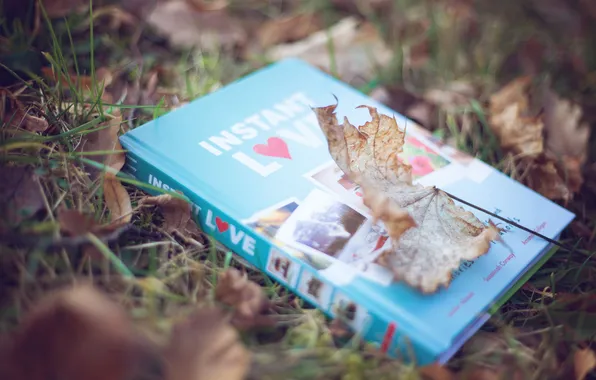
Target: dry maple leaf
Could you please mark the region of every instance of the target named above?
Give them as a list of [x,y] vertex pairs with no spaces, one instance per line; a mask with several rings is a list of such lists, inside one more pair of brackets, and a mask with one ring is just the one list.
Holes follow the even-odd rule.
[[356,183],[362,187],[365,205],[370,208],[373,217],[384,222],[392,239],[392,248],[382,252],[376,261],[391,270],[396,280],[402,280],[426,293],[433,293],[441,286],[450,284],[452,271],[458,267],[463,260],[472,260],[488,252],[491,241],[498,237],[498,230],[493,226],[487,227],[470,212],[458,207],[448,195],[439,189],[412,184],[410,165],[399,161],[398,155],[404,144],[405,131],[400,130],[395,119],[378,113],[375,107],[360,106],[369,110],[372,120],[357,128],[345,118],[343,125],[338,123],[335,113],[336,105],[314,108],[320,126],[327,138],[331,155],[340,168]]
[[191,204],[187,201],[173,196],[169,194],[162,194],[162,195],[150,197],[145,197],[139,201],[139,205],[154,205],[158,206],[162,213],[164,218],[164,222],[163,227],[168,233],[185,228],[191,220]]
[[157,3],[155,7],[147,19],[147,23],[168,39],[172,45],[184,48],[199,48],[211,51],[221,49],[231,49],[245,44],[247,39],[245,30],[240,25],[240,21],[232,16],[227,11],[223,10],[204,12],[198,12],[193,5],[186,1],[167,1]]
[[119,306],[90,286],[84,285],[57,292],[43,299],[29,312],[13,334],[9,346],[4,350],[7,365],[3,368],[8,374],[5,378],[15,380],[31,380],[54,379],[73,380],[77,379],[100,380],[110,379],[117,380],[130,379],[142,369],[141,361],[147,358],[146,342],[135,333],[134,327],[123,310]]
[[584,380],[590,372],[596,368],[596,356],[594,352],[589,348],[585,348],[576,351],[573,358],[575,376],[576,380]]
[[32,169],[19,166],[14,167],[2,165],[0,168],[0,211],[3,216],[3,220],[2,224],[7,222],[12,225],[17,225],[24,219],[29,217],[39,211],[44,207],[44,199],[37,181],[37,177]]
[[237,332],[230,326],[223,312],[216,308],[198,311],[187,319],[175,325],[172,332],[170,340],[163,353],[165,368],[165,380],[191,380],[214,379],[239,380],[244,378],[247,372],[250,361],[250,356],[239,340]]
[[220,274],[215,290],[215,298],[219,301],[234,308],[232,320],[232,324],[239,328],[244,329],[256,326],[270,325],[272,321],[268,317],[263,315],[268,307],[268,301],[264,295],[260,286],[248,279],[247,275],[233,268],[229,268],[224,272]]
[[503,148],[526,157],[531,157],[536,156],[542,153],[544,148],[543,143],[543,132],[544,124],[540,116],[530,116],[530,108],[527,92],[532,80],[528,77],[522,77],[513,81],[496,93],[491,96],[490,101],[490,113],[489,120],[494,131],[498,137]]
[[265,48],[278,44],[292,42],[300,40],[321,29],[322,25],[321,20],[315,14],[307,13],[272,19],[262,24],[257,32],[257,37],[261,46]]

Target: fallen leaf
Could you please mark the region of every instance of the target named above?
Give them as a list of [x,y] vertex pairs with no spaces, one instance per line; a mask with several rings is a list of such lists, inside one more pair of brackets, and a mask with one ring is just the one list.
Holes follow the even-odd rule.
[[549,89],[546,92],[544,102],[544,113],[543,117],[545,132],[545,141],[546,149],[558,158],[566,158],[576,160],[581,166],[587,158],[587,150],[590,134],[590,127],[588,123],[582,121],[582,110],[579,105],[560,97],[553,91]]
[[[125,160],[125,154],[118,138],[118,134],[123,118],[119,115],[110,120],[99,124],[93,132],[84,135],[82,141],[75,151],[88,153],[97,152],[99,154],[86,154],[85,157],[89,159],[118,171],[124,166]],[[96,178],[100,171],[92,166],[87,166],[92,178]]]
[[187,0],[194,9],[199,12],[204,12],[219,11],[223,10],[228,7],[229,4],[227,0],[215,0],[211,1],[205,0]]
[[458,375],[457,380],[500,380],[504,379],[511,380],[523,380],[525,377],[521,371],[515,368],[507,368],[507,366],[503,366],[500,368],[490,368],[483,366],[475,366],[469,370],[464,371]]
[[248,279],[247,275],[233,268],[229,268],[224,272],[220,274],[215,290],[215,298],[219,301],[234,308],[234,312],[232,320],[233,325],[239,328],[244,329],[256,326],[271,325],[271,320],[262,314],[268,307],[268,301],[264,295],[260,286]]
[[532,160],[522,160],[520,166],[526,169],[528,174],[521,179],[522,183],[549,199],[560,199],[567,200],[571,198],[571,191],[566,183],[563,179],[554,161],[542,155]]
[[573,358],[574,364],[575,376],[576,380],[584,380],[590,372],[596,368],[596,356],[593,351],[589,348],[585,348],[576,351]]
[[310,13],[306,13],[271,19],[261,25],[257,32],[257,37],[261,46],[265,48],[278,44],[299,41],[322,28],[322,24],[320,18],[315,15]]
[[343,125],[338,124],[335,112],[337,104],[325,107],[314,108],[319,124],[327,139],[331,155],[339,167],[356,183],[362,187],[365,205],[371,208],[372,214],[388,224],[388,231],[391,236],[392,248],[381,252],[376,261],[391,270],[396,280],[402,280],[426,293],[433,293],[441,286],[448,286],[451,280],[451,273],[464,260],[472,260],[488,252],[491,241],[499,237],[498,230],[493,226],[486,226],[471,213],[456,205],[448,195],[435,187],[426,187],[412,184],[411,166],[399,160],[398,154],[403,150],[405,132],[400,130],[395,119],[378,113],[375,107],[360,106],[369,110],[372,120],[357,128],[345,119]]
[[490,113],[489,117],[489,121],[493,130],[499,139],[503,148],[525,157],[534,157],[542,153],[544,148],[543,143],[543,132],[544,124],[540,116],[533,116],[529,115],[530,109],[529,99],[527,93],[532,79],[528,77],[521,77],[513,81],[491,96],[489,109]]
[[69,73],[67,77],[63,72],[56,73],[52,67],[42,67],[42,73],[46,79],[50,80],[55,83],[58,83],[65,88],[70,88],[70,86],[74,86],[82,91],[90,91],[95,88],[98,90],[104,89],[112,84],[114,76],[110,69],[103,67],[96,70],[94,78],[89,75],[80,75]]
[[[369,23],[361,23],[351,17],[342,20],[328,29],[317,32],[300,41],[287,44],[278,45],[268,50],[265,54],[275,61],[289,57],[300,58],[330,73],[332,66],[336,64],[337,73],[344,81],[352,83],[365,83],[375,75],[378,67],[387,66],[393,57],[393,51],[387,47],[375,26]],[[329,47],[330,39],[333,44],[333,56],[330,55]]]
[[437,363],[433,363],[433,364],[422,367],[419,370],[419,374],[422,374],[422,379],[427,380],[454,380],[455,376],[452,371],[441,365]]
[[49,18],[57,18],[67,16],[76,13],[86,11],[89,7],[89,1],[85,0],[43,0],[42,5]]
[[176,230],[179,230],[185,228],[191,220],[191,204],[183,199],[177,198],[169,194],[164,194],[159,196],[149,197],[145,197],[139,201],[139,205],[153,205],[158,206],[162,213],[164,218],[164,222],[163,226],[166,231],[170,233]]
[[107,206],[110,211],[110,218],[111,222],[128,223],[132,220],[132,208],[130,196],[120,181],[113,173],[107,172],[105,175],[103,185],[104,198]]
[[14,226],[19,224],[22,220],[31,216],[44,208],[44,199],[39,186],[37,177],[31,168],[19,166],[8,166],[2,165],[0,168],[0,199],[0,212],[3,216],[3,220]]
[[351,13],[358,13],[362,15],[367,16],[374,12],[382,10],[388,10],[393,6],[393,2],[390,0],[332,0],[332,4],[336,7],[343,10],[347,11]]
[[234,48],[246,44],[246,33],[238,20],[225,11],[201,12],[196,11],[188,2],[175,1],[159,2],[148,17],[147,23],[168,39],[173,46],[184,48],[199,48],[210,51]]
[[25,317],[14,333],[7,353],[9,366],[7,369],[10,375],[6,377],[15,380],[31,380],[54,379],[73,380],[77,379],[100,380],[108,379],[121,380],[130,379],[142,369],[141,362],[146,356],[147,349],[143,340],[135,333],[135,329],[123,309],[99,292],[90,286],[84,285],[57,292],[41,300]]
[[0,89],[0,120],[13,128],[18,128],[33,132],[44,132],[49,126],[48,121],[44,118],[31,115],[24,105],[10,92],[4,89]]
[[189,318],[174,326],[170,340],[164,351],[165,379],[172,380],[226,379],[227,380],[244,379],[249,367],[250,359],[249,353],[242,345],[235,330],[230,326],[225,316],[219,309],[212,308],[204,310],[200,310]]

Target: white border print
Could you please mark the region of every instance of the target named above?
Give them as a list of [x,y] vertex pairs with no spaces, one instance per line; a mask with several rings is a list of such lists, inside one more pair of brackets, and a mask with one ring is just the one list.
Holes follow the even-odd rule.
[[297,198],[292,197],[259,211],[251,216],[251,217],[242,221],[243,224],[259,233],[269,237],[274,237],[279,229],[299,206],[300,202]]
[[266,271],[280,282],[295,288],[298,280],[301,265],[293,260],[286,254],[274,247],[270,248]]
[[302,270],[297,288],[298,292],[304,296],[308,300],[319,307],[323,310],[327,310],[330,306],[331,298],[334,289],[331,285],[314,275],[314,273],[308,270]]
[[321,254],[337,258],[349,241],[366,222],[366,217],[346,204],[338,201],[331,194],[315,188],[306,198],[281,227],[277,233],[276,238],[282,242],[297,249],[316,254]]
[[368,325],[371,320],[369,313],[363,306],[353,301],[340,291],[337,291],[334,296],[331,304],[330,311],[331,315],[335,318],[337,318],[351,327],[355,331],[359,333],[364,333],[369,326]]

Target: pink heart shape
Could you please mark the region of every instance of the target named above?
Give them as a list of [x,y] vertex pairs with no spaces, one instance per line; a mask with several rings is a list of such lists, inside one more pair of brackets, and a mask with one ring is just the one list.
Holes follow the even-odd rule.
[[252,149],[257,153],[266,156],[284,158],[291,159],[287,144],[283,139],[276,137],[272,137],[268,139],[266,144],[256,144]]

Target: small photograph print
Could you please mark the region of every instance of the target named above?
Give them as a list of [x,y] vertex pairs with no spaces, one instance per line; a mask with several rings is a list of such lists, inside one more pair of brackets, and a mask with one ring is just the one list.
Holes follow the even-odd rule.
[[426,145],[414,136],[410,135],[406,136],[403,151],[399,156],[400,161],[410,164],[412,167],[412,179],[415,180],[432,173],[450,164],[450,162],[438,152]]
[[346,174],[339,168],[335,162],[330,162],[306,174],[305,177],[318,186],[338,196],[340,200],[359,210],[366,210],[362,200],[363,195],[359,186],[350,180]]
[[269,253],[267,268],[267,271],[281,282],[293,287],[295,287],[297,281],[299,269],[299,265],[283,253],[273,247]]
[[307,270],[303,270],[298,285],[298,291],[311,302],[326,311],[329,306],[333,290],[332,286],[322,281],[311,272]]
[[368,312],[365,308],[350,299],[341,292],[336,292],[333,299],[330,312],[336,318],[345,323],[357,332],[364,333],[367,327],[367,324],[370,320]]
[[265,235],[271,238],[275,236],[278,230],[281,226],[291,215],[294,211],[298,208],[299,204],[297,199],[293,198],[268,208],[259,212],[244,222],[246,226],[253,229],[257,232]]
[[341,261],[350,264],[363,263],[361,262],[368,263],[373,262],[387,242],[389,238],[388,234],[384,227],[379,223],[373,223],[369,218],[349,241],[345,246],[337,257]]
[[295,210],[278,231],[276,238],[284,243],[302,251],[320,253],[336,258],[352,237],[366,221],[365,217],[359,212],[344,203],[337,201],[334,196],[316,188],[306,198],[299,207]]

